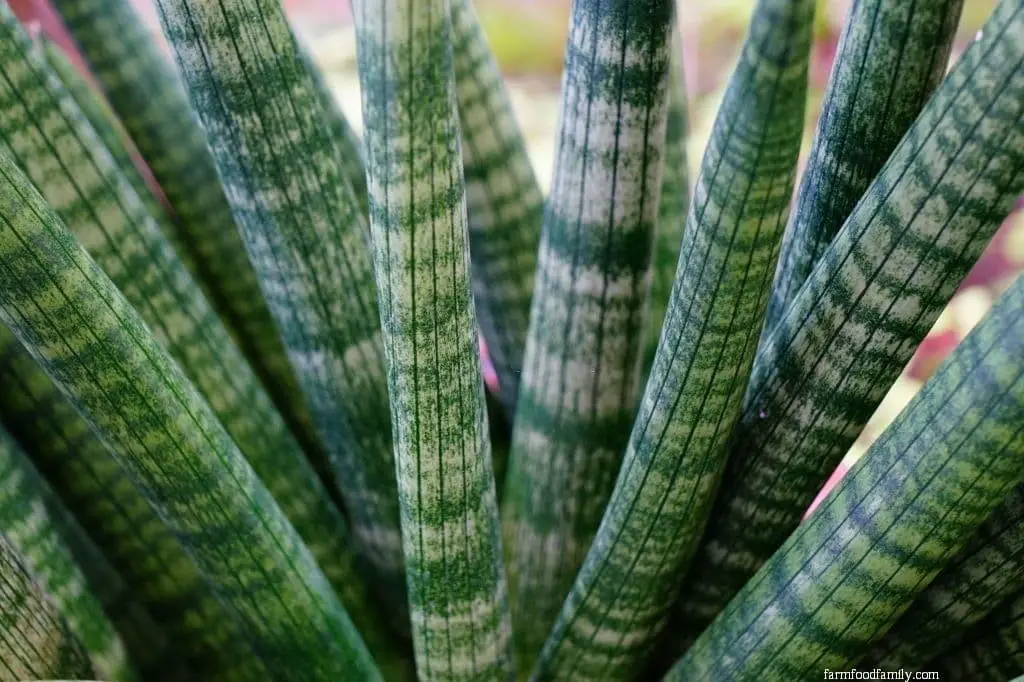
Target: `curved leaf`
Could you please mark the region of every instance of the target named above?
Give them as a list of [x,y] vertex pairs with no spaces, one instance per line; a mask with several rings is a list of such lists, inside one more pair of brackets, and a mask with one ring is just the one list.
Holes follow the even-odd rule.
[[929,662],[928,668],[939,672],[941,679],[956,682],[1002,682],[1024,673],[1024,590],[1006,601],[987,618],[970,630],[962,642],[947,653]]

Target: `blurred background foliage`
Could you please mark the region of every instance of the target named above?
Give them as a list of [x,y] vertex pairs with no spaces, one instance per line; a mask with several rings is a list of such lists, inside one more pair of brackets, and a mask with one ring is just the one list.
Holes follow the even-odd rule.
[[[560,78],[571,0],[476,0],[476,7],[497,58],[508,79],[513,100],[542,184],[549,180],[553,164],[552,148],[557,124]],[[1024,200],[1010,216],[916,354],[830,482],[828,489],[897,415],[941,361],[985,314],[995,299],[1024,268]],[[731,70],[755,0],[681,0],[679,21],[683,37],[688,92],[691,104],[690,164],[696,169],[728,74]],[[354,36],[348,0],[284,0],[285,7],[323,69],[344,111],[358,131],[362,128]],[[811,73],[804,151],[808,149],[845,14],[853,0],[820,0]],[[15,12],[74,53],[46,0],[10,0]],[[971,0],[965,4],[956,53],[971,39],[995,5],[997,0]],[[141,13],[156,27],[157,20],[152,0],[135,0]]]

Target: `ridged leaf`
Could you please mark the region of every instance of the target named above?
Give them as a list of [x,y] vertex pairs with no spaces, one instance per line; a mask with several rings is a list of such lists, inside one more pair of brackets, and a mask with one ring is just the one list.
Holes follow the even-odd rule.
[[336,140],[324,118],[321,94],[277,0],[226,0],[217,4],[195,0],[158,0],[163,29],[174,50],[192,102],[204,126],[247,249],[332,462],[355,535],[379,577],[397,597],[402,591],[402,556],[386,383],[368,234],[359,201],[340,164]]
[[0,527],[6,539],[15,546],[42,587],[51,597],[70,627],[89,652],[96,674],[116,682],[137,680],[122,641],[93,594],[48,513],[39,477],[13,438],[0,427]]
[[28,445],[34,463],[125,580],[132,591],[174,640],[176,653],[193,672],[218,681],[246,682],[267,676],[267,671],[242,633],[233,612],[213,594],[194,561],[153,508],[147,498],[50,379],[10,332],[0,323],[0,417],[21,442]]
[[327,471],[319,439],[312,428],[310,416],[285,353],[279,333],[261,294],[258,280],[244,248],[203,131],[170,61],[135,11],[132,0],[52,0],[113,108],[158,182],[176,217],[177,241],[188,245],[188,252],[202,274],[200,279],[214,306],[270,392],[276,404],[325,476]]
[[528,668],[537,655],[595,535],[615,480],[637,404],[643,351],[643,326],[650,285],[650,259],[662,177],[670,42],[674,3],[669,0],[576,0],[572,7],[553,180],[541,236],[534,299],[514,427],[503,507],[519,665]]
[[449,3],[445,0],[361,0],[354,5],[363,100],[373,252],[387,362],[409,600],[419,680],[509,680],[511,673],[509,614],[478,342],[479,333],[470,286],[470,258],[455,89]]
[[794,529],[831,472],[850,447],[1024,188],[1021,150],[1024,146],[1024,9],[1017,0],[1004,0],[983,29],[982,38],[971,45],[881,172],[758,355],[744,401],[743,413],[732,436],[729,461],[705,536],[691,572],[684,582],[683,614],[692,633],[699,633]]
[[628,680],[638,676],[668,613],[682,573],[697,546],[725,460],[726,440],[739,411],[754,355],[778,247],[794,182],[802,132],[814,6],[813,0],[763,0],[757,5],[739,64],[729,84],[704,157],[685,231],[661,342],[611,501],[594,543],[543,652],[535,678],[565,680]]
[[4,207],[0,229],[0,319],[14,332],[99,435],[117,452],[118,460],[143,487],[159,513],[197,561],[205,577],[242,621],[245,633],[274,674],[286,676],[300,665],[312,680],[333,680],[345,675],[373,681],[381,677],[356,630],[309,551],[204,400],[150,333],[136,312],[79,245],[12,162],[0,154],[0,206]]
[[1023,277],[1004,294],[981,324],[958,346],[925,387],[810,517],[741,591],[666,677],[666,682],[709,680],[804,680],[820,676],[822,670],[848,670],[874,641],[884,634],[1024,476],[1024,281]]
[[457,100],[459,112],[472,263],[472,281],[478,321],[499,381],[498,395],[510,418],[514,413],[527,337],[544,201],[501,74],[470,0],[450,0]]
[[72,100],[9,16],[0,25],[0,70],[6,79],[0,84],[0,144],[21,167],[98,264],[107,273],[213,408],[214,412],[306,542],[337,590],[358,582],[353,570],[354,555],[346,543],[345,521],[327,495],[299,445],[228,332],[177,255]]
[[957,637],[988,614],[1002,601],[1024,587],[1024,486],[1018,486],[1000,506],[965,547],[916,600],[900,620],[864,658],[864,663],[887,670],[926,668],[926,662],[948,649]]
[[863,194],[943,78],[964,0],[861,0],[852,4],[841,36],[809,160],[792,213],[792,221],[786,231],[764,329],[773,330]]
[[41,587],[29,568],[24,558],[8,540],[4,532],[0,531],[0,682],[20,682],[33,679],[84,679],[96,676],[86,649],[64,620],[55,604]]
[[938,671],[942,679],[954,682],[1002,682],[1024,673],[1024,590],[1005,601],[988,617],[969,631],[962,641],[950,651],[926,664],[928,669]]

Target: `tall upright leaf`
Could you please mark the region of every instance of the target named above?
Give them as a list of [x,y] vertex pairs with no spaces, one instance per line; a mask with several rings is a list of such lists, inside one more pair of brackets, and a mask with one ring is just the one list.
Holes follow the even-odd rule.
[[678,270],[659,347],[615,489],[595,541],[543,651],[537,671],[538,679],[631,680],[643,672],[642,665],[664,624],[682,573],[697,546],[725,460],[727,437],[739,413],[768,296],[770,281],[793,187],[803,127],[808,61],[815,4],[812,0],[762,0],[757,5],[738,66],[731,79],[705,154],[678,258]]
[[983,322],[962,342],[918,395],[809,518],[747,584],[664,679],[668,682],[715,680],[813,679],[824,670],[849,670],[871,644],[881,638],[1016,485],[1024,481],[1024,278],[1020,278],[996,304]]
[[137,679],[122,642],[85,580],[47,511],[41,481],[19,446],[7,432],[0,427],[0,526],[7,540],[14,545],[88,651],[97,674],[114,682]]
[[861,0],[852,4],[842,33],[812,148],[783,244],[765,324],[766,335],[773,329],[868,187],[939,84],[944,75],[964,0]]
[[0,418],[22,444],[26,444],[37,468],[119,572],[133,592],[172,638],[177,654],[193,673],[215,680],[246,682],[269,675],[244,636],[233,612],[213,593],[195,562],[154,509],[149,500],[73,406],[5,326],[0,326]]
[[653,248],[649,314],[645,329],[644,374],[648,374],[653,364],[673,287],[690,203],[690,176],[687,151],[689,131],[688,100],[685,79],[682,38],[677,27],[673,34],[671,49],[668,94],[668,111],[663,152],[664,168],[657,224]]
[[470,259],[448,0],[360,0],[354,4],[363,100],[373,252],[387,362],[408,589],[419,680],[508,680],[511,674],[510,623],[478,342],[479,333],[470,285]]
[[155,177],[174,211],[180,242],[188,244],[189,252],[203,274],[201,278],[216,310],[226,322],[254,368],[266,384],[277,405],[314,459],[321,446],[311,426],[309,413],[284,350],[279,332],[260,292],[259,284],[232,217],[232,210],[207,143],[206,136],[171,65],[155,39],[135,11],[132,0],[52,0],[114,109]]
[[1000,682],[1024,674],[1024,590],[1005,601],[987,618],[970,630],[959,644],[926,664],[927,668],[938,672],[942,679],[957,682]]
[[695,565],[684,582],[683,613],[693,632],[698,634],[792,532],[831,472],[850,447],[1024,187],[1024,67],[1024,7],[1016,0],[1003,1],[894,153],[757,356],[741,416],[732,436],[729,463]]
[[472,263],[472,282],[478,320],[499,382],[499,397],[510,417],[514,414],[527,335],[543,212],[544,198],[539,186],[501,74],[470,0],[450,0],[456,90],[459,112]]
[[278,0],[225,0],[216,4],[197,0],[157,0],[161,21],[174,51],[193,104],[202,121],[249,254],[333,464],[355,534],[380,578],[388,584],[400,605],[402,589],[402,554],[386,381],[367,228],[358,199],[341,166],[337,141],[323,116],[323,99]]
[[328,497],[299,445],[230,335],[173,249],[74,103],[9,15],[0,21],[0,109],[0,146],[19,164],[46,199],[136,309],[155,335],[195,384],[296,527],[338,590],[357,580],[352,570],[352,549],[345,544],[344,518]]
[[637,404],[643,348],[642,335],[650,282],[650,259],[660,191],[666,118],[669,50],[674,4],[671,0],[576,0],[572,7],[553,184],[543,224],[534,297],[504,496],[504,532],[509,552],[513,616],[518,624],[516,643],[521,665],[529,666],[536,657],[591,543],[612,490]]
[[116,451],[118,460],[143,487],[159,513],[196,560],[205,577],[242,623],[246,634],[274,675],[287,677],[300,665],[312,679],[336,679],[345,675],[373,681],[381,678],[357,631],[309,551],[209,407],[110,280],[98,268],[10,159],[0,154],[0,205],[5,207],[0,224],[0,316],[102,438]]
[[1016,488],[984,524],[965,547],[921,594],[899,621],[863,659],[865,663],[887,670],[922,668],[926,662],[944,651],[966,630],[982,619],[1000,603],[1024,587],[1024,484]]
[[57,607],[32,573],[25,559],[0,529],[0,682],[21,682],[32,679],[85,679],[96,676],[85,647],[62,617]]

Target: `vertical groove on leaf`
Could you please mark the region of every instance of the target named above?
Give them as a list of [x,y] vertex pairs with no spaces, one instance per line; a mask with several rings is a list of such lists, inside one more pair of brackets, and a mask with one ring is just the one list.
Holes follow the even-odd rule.
[[357,631],[309,551],[217,419],[211,408],[153,337],[132,307],[80,246],[13,163],[0,154],[0,205],[7,207],[0,226],[0,316],[112,449],[133,478],[139,481],[159,513],[192,554],[212,586],[236,614],[273,674],[287,677],[300,665],[312,680],[335,680],[349,675],[370,681],[381,678]]
[[689,131],[688,100],[685,79],[682,38],[678,26],[674,29],[671,50],[668,92],[668,109],[664,149],[664,168],[656,229],[652,257],[652,272],[649,313],[644,334],[644,377],[650,371],[659,342],[675,278],[690,202],[690,176],[687,151]]
[[460,123],[471,253],[473,292],[481,331],[498,377],[500,399],[510,418],[514,412],[527,336],[544,201],[501,74],[470,0],[450,0],[456,87]]
[[16,160],[49,203],[140,314],[162,346],[169,351],[202,394],[307,543],[337,590],[356,583],[351,549],[346,546],[345,520],[327,495],[299,445],[228,332],[179,258],[75,105],[17,27],[6,21],[0,25],[0,113],[0,147]]
[[7,540],[17,547],[30,569],[53,600],[73,631],[89,652],[97,674],[114,682],[125,682],[137,679],[122,642],[88,585],[50,518],[41,488],[42,482],[18,445],[4,429],[0,428],[0,528]]
[[470,259],[453,65],[449,3],[445,0],[359,0],[354,6],[363,97],[372,237],[387,362],[411,619],[419,680],[507,680],[511,678],[510,625],[478,344],[478,330],[470,285]]
[[333,463],[355,536],[398,607],[402,590],[402,553],[386,381],[367,229],[359,200],[340,165],[337,144],[323,116],[320,94],[277,0],[157,0],[161,20],[193,102],[208,135],[221,176],[251,259]]
[[927,669],[938,671],[942,679],[954,682],[1002,682],[1024,673],[1024,589],[1004,602],[987,618],[970,630],[960,643],[949,651],[926,664]]
[[1024,188],[1024,7],[1016,0],[1004,0],[913,126],[853,213],[767,342],[759,349],[741,416],[732,435],[729,460],[704,539],[682,591],[682,611],[689,630],[698,634],[792,532],[832,471],[854,441]]
[[960,344],[920,393],[808,519],[747,584],[665,678],[666,682],[715,680],[814,679],[824,670],[849,670],[871,644],[883,635],[1024,476],[1024,277],[1001,297],[984,321]]
[[536,285],[503,503],[514,621],[518,623],[516,641],[520,667],[532,665],[587,552],[613,487],[637,404],[643,348],[642,332],[650,284],[650,259],[660,191],[667,106],[667,78],[674,3],[669,0],[577,0],[573,3],[552,187],[541,236]]
[[941,81],[946,68],[964,0],[861,0],[853,3],[841,35],[815,137],[792,214],[792,221],[786,232],[765,323],[766,336],[773,329],[857,203]]
[[863,659],[864,664],[888,670],[927,668],[926,662],[948,649],[957,637],[983,618],[1001,602],[1020,589],[1024,589],[1024,484],[1016,488],[985,523],[966,546],[915,601],[901,619]]
[[52,0],[108,99],[160,185],[177,218],[178,240],[187,244],[190,255],[200,269],[207,290],[215,295],[210,301],[232,331],[245,354],[268,387],[276,404],[317,464],[323,469],[321,444],[312,429],[310,417],[281,342],[280,335],[260,293],[259,283],[242,243],[204,133],[172,66],[128,0]]
[[740,410],[794,182],[802,133],[814,7],[813,0],[763,0],[757,5],[739,64],[729,84],[704,157],[678,257],[678,273],[670,299],[662,339],[612,498],[595,541],[541,656],[536,678],[555,680],[629,680],[638,676],[666,619],[682,573],[698,544],[725,460],[727,438]]
[[95,676],[87,651],[65,621],[54,603],[41,587],[29,569],[26,561],[0,530],[0,682],[20,682],[33,679],[87,679]]
[[210,590],[197,567],[140,490],[66,398],[10,332],[0,324],[0,417],[21,442],[29,445],[34,464],[85,527],[106,556],[120,572],[132,590],[166,630],[183,660],[193,671],[218,682],[250,682],[268,674],[241,631],[234,615]]

